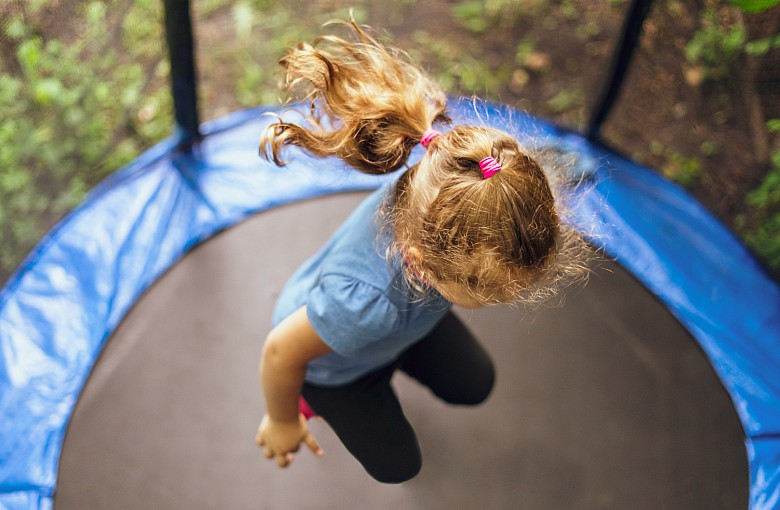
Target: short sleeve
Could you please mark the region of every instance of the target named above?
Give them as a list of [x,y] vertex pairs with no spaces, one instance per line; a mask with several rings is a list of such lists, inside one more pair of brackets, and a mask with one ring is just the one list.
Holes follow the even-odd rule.
[[367,345],[387,337],[397,328],[399,317],[398,310],[381,290],[355,278],[338,274],[325,274],[309,293],[306,306],[309,321],[322,340],[338,354],[345,356],[353,356]]

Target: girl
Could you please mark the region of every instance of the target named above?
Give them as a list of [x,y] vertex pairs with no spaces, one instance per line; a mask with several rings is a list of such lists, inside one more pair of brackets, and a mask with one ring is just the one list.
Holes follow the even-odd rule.
[[398,51],[383,46],[352,21],[353,42],[328,35],[293,49],[280,61],[286,70],[288,88],[305,85],[312,105],[305,123],[295,124],[279,118],[262,137],[261,153],[281,167],[284,146],[296,145],[318,156],[336,156],[365,174],[382,174],[401,169],[418,142],[427,149],[423,158],[395,181],[372,194],[349,217],[325,246],[295,273],[282,291],[274,312],[273,327],[265,342],[260,368],[267,409],[255,439],[267,457],[285,468],[303,442],[317,455],[323,454],[299,409],[299,396],[331,426],[340,439],[374,479],[387,483],[399,483],[413,478],[421,468],[421,454],[414,431],[406,420],[389,380],[399,369],[430,388],[435,395],[451,404],[476,405],[486,400],[494,383],[494,368],[489,356],[450,309],[453,303],[470,309],[489,304],[535,300],[554,291],[562,281],[583,275],[583,263],[572,262],[584,243],[561,223],[552,189],[540,165],[507,133],[484,127],[456,127],[442,134],[431,127],[446,120],[446,95]]

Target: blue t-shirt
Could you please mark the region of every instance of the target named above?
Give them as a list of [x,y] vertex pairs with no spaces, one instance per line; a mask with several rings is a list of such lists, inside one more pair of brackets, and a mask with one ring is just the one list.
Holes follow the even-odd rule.
[[364,200],[319,251],[298,269],[284,287],[276,304],[272,320],[274,326],[306,304],[308,319],[319,336],[334,352],[312,360],[307,367],[306,382],[324,386],[343,385],[392,362],[406,349],[427,335],[449,310],[452,305],[437,293],[423,300],[412,298],[399,261],[387,261],[385,251],[392,234],[388,231],[380,232],[377,213],[391,187],[383,186]]

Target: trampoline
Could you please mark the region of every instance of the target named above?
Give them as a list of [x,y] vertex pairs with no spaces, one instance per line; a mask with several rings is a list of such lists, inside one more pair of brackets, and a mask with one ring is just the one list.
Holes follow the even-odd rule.
[[780,290],[732,235],[685,193],[651,171],[586,138],[504,106],[468,100],[452,103],[454,123],[488,120],[524,140],[573,154],[582,182],[571,202],[575,225],[612,260],[597,263],[588,286],[568,290],[564,307],[530,311],[505,306],[458,312],[490,351],[499,366],[496,393],[479,409],[457,409],[439,403],[423,389],[399,375],[394,381],[423,448],[425,462],[420,477],[397,488],[373,483],[321,422],[311,423],[327,455],[322,460],[302,451],[286,472],[266,461],[252,439],[264,407],[257,379],[257,365],[275,297],[292,270],[317,249],[367,191],[385,182],[294,151],[292,165],[282,170],[257,158],[257,138],[275,107],[245,110],[202,126],[177,114],[181,130],[105,181],[38,245],[0,294],[0,508],[255,508],[729,508],[770,509],[780,507]]

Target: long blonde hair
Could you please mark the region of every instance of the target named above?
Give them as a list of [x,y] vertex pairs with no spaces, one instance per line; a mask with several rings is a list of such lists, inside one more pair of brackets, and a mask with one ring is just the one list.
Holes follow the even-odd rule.
[[[560,221],[559,204],[542,167],[506,132],[481,126],[458,126],[432,140],[420,162],[400,176],[384,212],[393,234],[387,255],[393,260],[403,260],[408,282],[420,292],[439,285],[455,286],[478,304],[505,302],[535,302],[556,293],[561,284],[585,276],[587,267],[581,254],[588,252],[582,239]],[[261,141],[261,155],[283,167],[282,150],[287,145],[299,146],[318,156],[336,156],[363,173],[380,174],[394,171],[405,165],[412,149],[435,123],[447,121],[445,93],[400,51],[381,45],[353,20],[347,23],[354,35],[352,42],[335,36],[320,37],[291,49],[279,62],[285,67],[288,91],[302,86],[311,108],[304,124],[288,122],[280,118],[266,130]],[[477,162],[490,155],[501,165],[501,171],[484,179]]]

